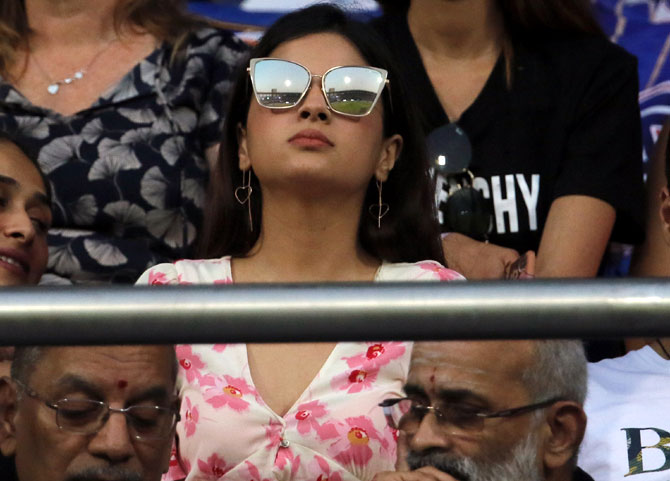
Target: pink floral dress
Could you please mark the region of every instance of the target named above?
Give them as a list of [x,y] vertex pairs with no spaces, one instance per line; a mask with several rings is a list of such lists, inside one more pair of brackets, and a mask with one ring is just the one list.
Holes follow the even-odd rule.
[[[348,342],[337,344],[315,378],[283,417],[269,408],[256,390],[250,374],[246,344],[184,345],[176,347],[180,368],[181,421],[177,427],[177,443],[165,481],[180,480],[274,481],[279,480],[342,481],[369,480],[378,472],[394,468],[396,453],[396,433],[388,427],[378,403],[387,398],[401,396],[409,365],[411,346],[409,342]],[[184,261],[156,266],[143,273],[137,284],[232,283],[230,257],[214,260]],[[376,273],[375,281],[446,281],[463,279],[461,275],[431,260],[412,264],[383,264]]]

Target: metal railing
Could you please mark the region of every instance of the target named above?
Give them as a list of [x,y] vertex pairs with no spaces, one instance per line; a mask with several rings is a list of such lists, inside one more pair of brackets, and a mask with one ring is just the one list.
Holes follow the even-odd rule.
[[120,343],[334,341],[392,339],[565,338],[613,338],[629,336],[670,336],[670,281],[658,279],[508,282],[262,285],[151,287],[8,288],[0,290],[0,345],[40,344],[103,344]]

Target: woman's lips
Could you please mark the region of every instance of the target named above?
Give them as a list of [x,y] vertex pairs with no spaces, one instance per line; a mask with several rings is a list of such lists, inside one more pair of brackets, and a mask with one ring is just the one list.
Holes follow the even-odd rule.
[[25,255],[17,251],[6,249],[0,249],[0,267],[19,276],[24,277],[29,273],[29,264]]
[[288,142],[294,145],[302,147],[318,148],[323,147],[331,147],[335,145],[326,135],[319,131],[314,129],[306,129],[299,132],[290,138]]

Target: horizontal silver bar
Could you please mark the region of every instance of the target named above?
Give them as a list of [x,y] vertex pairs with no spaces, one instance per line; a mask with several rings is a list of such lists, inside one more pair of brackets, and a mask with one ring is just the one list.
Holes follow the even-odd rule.
[[380,340],[400,339],[571,338],[615,338],[629,336],[670,336],[670,282],[662,279],[628,279],[624,280],[547,280],[504,282],[345,284],[323,284],[145,287],[7,288],[0,290],[0,345],[43,344],[181,343]]

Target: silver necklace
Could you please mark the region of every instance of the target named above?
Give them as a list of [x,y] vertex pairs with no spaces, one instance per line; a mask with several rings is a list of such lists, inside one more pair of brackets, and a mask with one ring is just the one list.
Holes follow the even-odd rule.
[[108,43],[94,55],[94,57],[89,61],[87,65],[76,70],[72,75],[61,80],[54,80],[43,67],[42,67],[37,58],[32,52],[30,56],[41,73],[48,81],[47,92],[52,95],[56,95],[60,90],[61,86],[65,85],[69,85],[76,81],[82,80],[87,72],[104,52],[108,50],[119,38],[115,38]]

